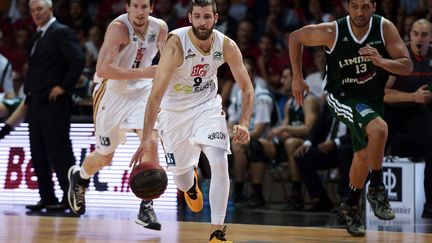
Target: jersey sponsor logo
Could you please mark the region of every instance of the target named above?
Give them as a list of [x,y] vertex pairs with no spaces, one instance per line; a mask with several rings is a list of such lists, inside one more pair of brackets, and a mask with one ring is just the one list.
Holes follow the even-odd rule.
[[222,60],[222,52],[218,51],[215,51],[213,54],[213,59],[216,60]]
[[147,40],[147,42],[151,43],[156,41],[156,34],[149,34]]
[[346,59],[342,61],[339,61],[339,65],[341,69],[342,68],[345,66],[353,65],[367,62],[371,62],[372,61],[368,58],[362,56],[358,56],[350,59]]
[[344,42],[348,42],[349,41],[347,37],[346,36],[341,40]]
[[138,68],[141,62],[143,57],[144,57],[144,53],[146,49],[146,48],[141,47],[139,48],[138,48],[134,62],[132,68]]
[[187,94],[193,93],[197,93],[202,91],[210,89],[212,92],[215,88],[216,89],[215,83],[211,80],[210,81],[204,82],[203,82],[199,85],[198,86],[194,85],[193,86],[181,84],[175,84],[173,87],[173,89],[177,91],[181,91]]
[[99,138],[101,145],[106,146],[110,146],[110,141],[109,137],[107,137],[99,136]]
[[221,140],[225,140],[226,138],[226,134],[222,132],[214,132],[208,135],[208,139],[213,140],[217,139]]
[[368,116],[366,115],[370,114],[375,112],[367,105],[363,103],[360,103],[356,105],[355,108],[359,114],[363,117]]
[[176,163],[173,153],[167,153],[165,154],[166,162],[167,166],[176,166]]
[[377,73],[375,72],[374,72],[367,75],[357,78],[353,78],[349,77],[342,80],[342,85],[355,83],[359,84],[363,84],[371,80],[375,77]]
[[203,77],[201,76],[206,76],[206,75],[210,68],[210,65],[208,64],[198,64],[192,68],[191,76],[194,77],[199,77],[197,76]]
[[372,41],[367,43],[367,44],[372,45],[377,45],[382,44],[382,41],[380,40],[376,41]]

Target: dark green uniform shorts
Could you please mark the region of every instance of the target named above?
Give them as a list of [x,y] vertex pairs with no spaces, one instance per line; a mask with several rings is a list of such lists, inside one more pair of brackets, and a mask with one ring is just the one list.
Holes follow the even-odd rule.
[[368,123],[377,117],[383,117],[383,102],[373,102],[366,98],[362,97],[336,97],[330,93],[327,96],[327,104],[334,115],[341,121],[349,127],[351,134],[352,143],[354,152],[356,152],[366,147],[367,145],[366,127]]

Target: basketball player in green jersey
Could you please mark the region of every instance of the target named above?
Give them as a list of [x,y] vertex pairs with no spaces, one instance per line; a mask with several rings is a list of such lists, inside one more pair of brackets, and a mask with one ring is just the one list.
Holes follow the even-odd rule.
[[382,178],[382,163],[388,130],[387,125],[383,119],[383,99],[385,84],[389,74],[406,75],[411,74],[413,66],[408,51],[401,38],[396,28],[389,20],[374,14],[376,7],[376,0],[347,0],[349,15],[333,22],[306,26],[292,33],[290,37],[289,48],[293,74],[293,93],[299,103],[303,103],[304,93],[309,91],[302,75],[301,60],[302,46],[325,46],[327,63],[326,88],[328,92],[327,103],[334,115],[348,126],[351,130],[354,156],[350,172],[350,190],[347,197],[340,206],[338,212],[341,217],[347,224],[347,231],[353,236],[363,236],[366,231],[361,219],[359,203],[361,192],[369,174],[370,182],[367,198],[376,216],[381,219],[388,220],[394,219],[395,215],[388,201]]

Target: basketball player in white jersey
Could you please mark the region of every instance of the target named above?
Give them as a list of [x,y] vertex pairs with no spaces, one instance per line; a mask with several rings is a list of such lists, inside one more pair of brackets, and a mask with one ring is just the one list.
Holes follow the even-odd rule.
[[168,167],[172,172],[174,181],[179,189],[184,192],[186,201],[190,209],[195,212],[201,211],[203,206],[202,194],[198,186],[196,167],[198,162],[200,152],[203,151],[208,159],[211,167],[211,179],[209,196],[211,211],[212,234],[210,236],[210,242],[232,242],[226,240],[224,222],[229,192],[229,180],[227,154],[230,153],[229,138],[225,116],[222,109],[221,98],[217,93],[217,70],[220,65],[227,62],[243,94],[242,107],[242,112],[239,124],[234,126],[234,142],[247,143],[249,139],[248,127],[253,107],[253,101],[254,93],[252,84],[242,60],[242,56],[236,43],[218,31],[213,29],[218,17],[214,0],[192,0],[188,16],[192,26],[177,29],[171,32],[160,59],[151,93],[147,103],[143,134],[140,146],[132,159],[130,167],[141,162],[144,154],[151,153],[151,136],[158,113],[158,130],[166,155]]
[[[152,79],[155,73],[156,67],[151,65],[154,57],[164,46],[167,38],[168,26],[163,20],[149,16],[153,9],[154,0],[126,0],[126,7],[127,13],[121,15],[112,21],[107,29],[97,62],[95,78],[100,80],[93,93],[96,149],[86,157],[81,168],[77,164],[69,169],[70,186],[68,196],[70,206],[73,211],[80,215],[85,213],[85,192],[90,181],[90,177],[105,166],[110,165],[116,148],[120,144],[124,143],[126,139],[125,132],[131,130],[135,131],[140,138],[142,134],[142,123],[144,119],[144,108],[152,87]],[[150,229],[160,230],[161,226],[157,221],[152,205],[152,201],[143,201],[136,222]],[[142,158],[142,162],[158,162],[157,143],[157,134],[155,130],[148,134],[151,151]]]

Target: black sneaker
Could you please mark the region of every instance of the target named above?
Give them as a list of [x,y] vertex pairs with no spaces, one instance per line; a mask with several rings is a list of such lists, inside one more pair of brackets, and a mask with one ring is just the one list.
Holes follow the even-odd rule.
[[424,210],[423,208],[422,218],[432,218],[432,204],[424,204]]
[[79,174],[80,168],[78,165],[71,166],[68,172],[69,187],[68,194],[68,202],[70,207],[73,212],[79,215],[81,215],[85,213],[85,193],[89,184],[89,180],[85,180],[81,179]]
[[388,200],[384,185],[378,185],[380,186],[373,187],[369,186],[367,195],[367,199],[376,217],[382,220],[391,220],[395,218],[395,213],[393,209],[391,207]]
[[146,228],[154,230],[161,230],[161,225],[157,220],[156,215],[153,208],[153,201],[142,201],[140,207],[139,213],[136,220],[134,221],[138,224],[141,225]]
[[304,202],[302,193],[298,192],[293,192],[291,196],[287,199],[287,202],[285,206],[284,205],[284,210],[289,211],[302,211],[304,208]]
[[360,209],[358,205],[353,206],[349,206],[349,205],[345,203],[341,203],[337,210],[338,216],[338,220],[341,222],[345,222],[347,225],[347,230],[350,235],[355,236],[364,236],[365,234],[365,227],[361,220],[360,211]]
[[248,206],[253,209],[265,206],[266,203],[264,198],[263,195],[258,195],[254,193],[248,201]]
[[232,241],[229,241],[225,239],[225,236],[226,226],[224,226],[223,230],[217,230],[212,233],[209,240],[210,243],[215,243],[219,242],[232,243]]

